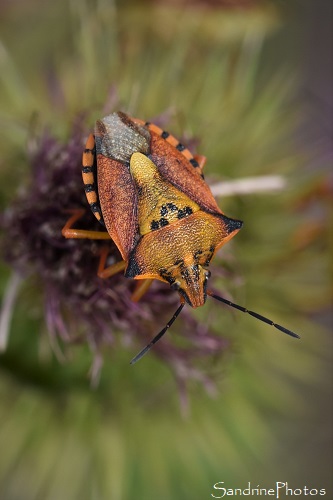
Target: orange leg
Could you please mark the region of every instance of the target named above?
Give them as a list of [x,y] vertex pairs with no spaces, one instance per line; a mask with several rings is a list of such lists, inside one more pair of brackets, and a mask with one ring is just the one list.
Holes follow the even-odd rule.
[[151,285],[153,281],[152,279],[146,279],[142,280],[138,280],[140,281],[136,286],[134,292],[132,293],[131,300],[134,302],[138,302],[146,292],[147,292]]
[[[101,279],[106,279],[124,270],[126,266],[126,261],[121,261],[117,262],[107,267],[105,267],[108,254],[108,248],[104,247],[101,252],[99,264],[97,274]],[[146,292],[149,288],[153,281],[152,279],[139,280],[141,281],[137,285],[130,299],[134,302],[138,302],[141,298]]]
[[106,247],[104,247],[101,252],[100,257],[97,273],[98,276],[103,279],[106,279],[124,270],[126,266],[126,262],[122,260],[115,263],[107,267],[105,267],[109,249]]
[[72,227],[86,212],[84,209],[77,209],[71,211],[72,215],[66,223],[62,230],[62,235],[66,238],[78,238],[85,239],[83,238],[92,239],[107,239],[107,240],[111,239],[110,235],[105,231],[97,231],[76,229]]
[[198,162],[200,171],[202,172],[203,169],[206,162],[206,157],[202,155],[197,155],[199,154],[195,155],[194,154],[194,159]]
[[[66,223],[62,230],[62,235],[66,238],[77,238],[97,239],[102,240],[100,239],[110,240],[111,238],[107,232],[76,229],[72,227],[85,213],[84,209],[71,210],[72,215]],[[114,263],[109,266],[105,267],[109,249],[105,246],[101,251],[97,274],[101,279],[106,279],[122,271],[126,268],[126,262],[122,260]],[[145,279],[138,283],[131,297],[134,302],[139,301],[149,288],[153,280],[149,279]]]

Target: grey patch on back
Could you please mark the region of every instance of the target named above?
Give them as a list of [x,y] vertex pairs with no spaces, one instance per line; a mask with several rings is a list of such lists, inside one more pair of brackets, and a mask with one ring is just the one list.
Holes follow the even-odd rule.
[[123,163],[129,163],[131,157],[134,152],[139,152],[147,155],[150,151],[150,131],[142,125],[134,123],[128,116],[121,112],[111,114],[96,122],[95,131],[96,153]]

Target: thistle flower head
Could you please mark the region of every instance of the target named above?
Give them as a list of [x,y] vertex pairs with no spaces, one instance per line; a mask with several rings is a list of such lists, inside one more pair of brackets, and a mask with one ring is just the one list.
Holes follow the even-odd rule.
[[[178,294],[162,283],[156,281],[139,303],[132,302],[130,297],[135,285],[134,281],[118,274],[104,281],[96,275],[101,250],[107,244],[110,262],[121,261],[120,254],[114,242],[83,239],[65,239],[60,232],[69,217],[70,210],[84,208],[86,212],[82,220],[77,223],[81,228],[101,230],[100,225],[88,207],[83,188],[80,168],[85,133],[78,121],[74,126],[68,144],[62,144],[48,134],[43,135],[31,159],[31,180],[10,208],[5,212],[2,225],[6,236],[3,242],[3,250],[7,261],[22,274],[37,277],[43,290],[46,324],[53,339],[60,338],[63,344],[86,340],[96,353],[96,359],[100,360],[100,347],[108,345],[116,349],[116,338],[121,339],[122,344],[141,345],[148,341],[167,321],[177,307],[179,300]],[[212,334],[206,326],[196,321],[189,310],[184,310],[178,326],[178,334],[189,341],[186,347],[178,347],[172,338],[165,338],[151,351],[171,365],[181,388],[187,378],[194,378],[204,383],[208,389],[212,389],[212,382],[198,369],[194,368],[194,359],[221,353],[228,343],[223,338]]]

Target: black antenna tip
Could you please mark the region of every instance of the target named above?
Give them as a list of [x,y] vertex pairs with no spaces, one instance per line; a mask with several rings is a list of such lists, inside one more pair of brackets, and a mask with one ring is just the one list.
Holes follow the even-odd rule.
[[207,291],[207,294],[219,301],[244,313],[246,313],[259,320],[265,323],[274,327],[280,331],[294,338],[302,338],[297,334],[281,325],[274,322],[268,318],[256,312],[249,310],[246,308],[230,301],[229,300],[215,294],[210,291]]
[[149,344],[136,355],[130,362],[131,365],[135,364],[138,361],[149,351],[152,346],[153,345]]
[[131,360],[130,365],[134,364],[142,358],[151,348],[155,343],[157,343],[177,318],[183,308],[185,304],[185,300],[181,299],[181,303],[172,317],[168,322],[164,328],[155,336],[149,344],[145,347]]
[[275,328],[276,328],[286,334],[292,337],[299,339],[302,338],[299,335],[292,331],[280,325],[274,323]]

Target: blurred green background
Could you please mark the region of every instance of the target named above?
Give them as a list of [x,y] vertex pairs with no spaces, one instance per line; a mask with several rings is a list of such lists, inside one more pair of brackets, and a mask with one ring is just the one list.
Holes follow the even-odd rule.
[[[276,481],[288,482],[291,488],[328,488],[326,498],[332,498],[332,340],[329,330],[330,285],[329,276],[329,198],[327,193],[332,145],[329,141],[327,64],[330,47],[325,35],[328,10],[314,8],[319,2],[211,1],[176,1],[116,2],[104,0],[1,1],[0,31],[1,175],[1,207],[4,211],[29,176],[26,146],[33,122],[66,142],[73,119],[83,111],[87,126],[116,107],[145,120],[167,113],[167,129],[177,135],[198,138],[198,152],[207,156],[206,178],[211,182],[260,175],[281,174],[287,179],[287,188],[280,192],[240,195],[218,200],[224,213],[245,221],[244,230],[224,249],[240,279],[225,284],[237,301],[302,334],[298,342],[248,317],[211,303],[193,314],[208,321],[232,343],[226,355],[211,367],[218,387],[214,397],[192,382],[188,387],[189,409],[186,415],[181,413],[177,388],[168,368],[151,355],[134,367],[127,364],[134,353],[124,347],[106,356],[99,386],[91,390],[88,373],[92,358],[88,346],[74,346],[71,360],[61,365],[52,354],[42,317],[42,308],[32,280],[24,283],[16,303],[8,349],[0,357],[0,500],[199,499],[211,498],[214,483],[224,480],[226,487],[274,487]],[[11,271],[5,262],[1,266],[1,291],[4,296]],[[323,22],[316,24],[317,13]]]

